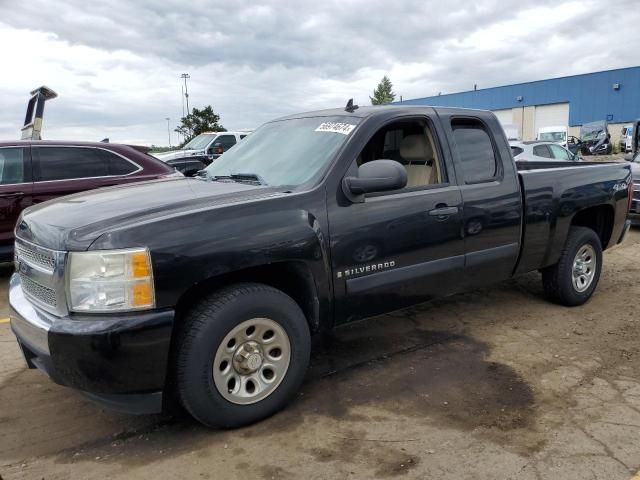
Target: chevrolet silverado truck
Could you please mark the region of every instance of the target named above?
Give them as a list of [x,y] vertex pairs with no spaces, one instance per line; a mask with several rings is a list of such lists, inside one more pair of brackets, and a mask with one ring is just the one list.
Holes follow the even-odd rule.
[[132,413],[159,412],[176,398],[191,415],[207,426],[234,427],[254,422],[276,412],[296,395],[310,361],[310,336],[348,322],[500,281],[531,271],[540,271],[547,298],[569,307],[586,303],[596,288],[603,265],[602,251],[621,242],[629,227],[627,216],[632,187],[628,163],[515,162],[500,124],[493,113],[466,109],[394,106],[359,108],[350,104],[346,108],[293,115],[266,124],[207,168],[202,178],[163,179],[68,196],[26,209],[16,224],[16,271],[10,282],[11,325],[29,367],[42,370],[54,380],[114,409]]

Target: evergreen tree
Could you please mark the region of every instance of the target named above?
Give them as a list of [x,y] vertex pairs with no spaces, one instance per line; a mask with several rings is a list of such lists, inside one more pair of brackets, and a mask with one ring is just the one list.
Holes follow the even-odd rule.
[[382,105],[387,104],[393,102],[395,98],[395,94],[392,89],[393,89],[393,85],[389,78],[385,75],[380,82],[376,88],[373,93],[373,97],[370,98],[372,105]]

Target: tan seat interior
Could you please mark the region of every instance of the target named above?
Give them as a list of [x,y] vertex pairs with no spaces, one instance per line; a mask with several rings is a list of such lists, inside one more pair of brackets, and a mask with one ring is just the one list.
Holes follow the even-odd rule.
[[439,163],[435,157],[435,152],[432,135],[429,129],[425,128],[425,134],[414,134],[406,136],[402,141],[400,148],[400,155],[406,163],[405,168],[407,172],[407,188],[424,185],[436,184],[440,182]]

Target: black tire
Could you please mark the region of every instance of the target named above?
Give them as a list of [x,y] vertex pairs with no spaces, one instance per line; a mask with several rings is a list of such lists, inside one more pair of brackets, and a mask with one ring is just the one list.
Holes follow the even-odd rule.
[[[310,351],[310,331],[305,316],[294,300],[280,290],[262,284],[246,283],[227,287],[210,295],[199,302],[186,316],[179,335],[176,353],[177,360],[176,377],[178,396],[183,406],[196,420],[209,427],[233,428],[252,423],[269,416],[283,408],[295,395],[303,381],[309,363]],[[213,376],[213,364],[217,349],[227,334],[238,325],[247,320],[262,317],[271,319],[281,326],[289,338],[291,355],[288,367],[278,386],[265,398],[255,403],[244,405],[233,403],[222,396],[216,386]]]
[[[575,226],[570,228],[568,236],[559,260],[556,264],[542,270],[542,278],[545,295],[549,300],[567,306],[575,306],[582,305],[590,299],[598,283],[602,267],[602,248],[600,240],[597,234],[589,228]],[[588,287],[583,291],[579,291],[573,283],[573,264],[577,254],[585,245],[590,245],[594,250],[596,257],[596,262],[593,279]]]

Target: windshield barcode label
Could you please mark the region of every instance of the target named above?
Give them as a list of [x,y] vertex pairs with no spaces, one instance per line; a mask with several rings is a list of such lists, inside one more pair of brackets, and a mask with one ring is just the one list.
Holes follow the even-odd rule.
[[314,130],[320,132],[329,132],[338,133],[342,134],[347,135],[355,128],[355,125],[345,123],[329,122],[324,122]]

